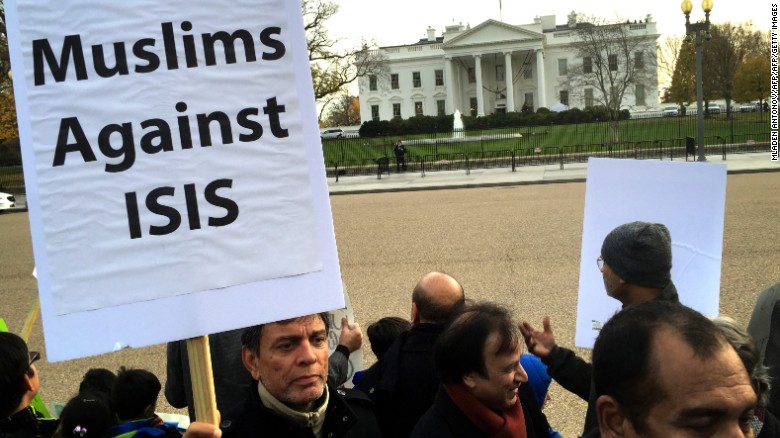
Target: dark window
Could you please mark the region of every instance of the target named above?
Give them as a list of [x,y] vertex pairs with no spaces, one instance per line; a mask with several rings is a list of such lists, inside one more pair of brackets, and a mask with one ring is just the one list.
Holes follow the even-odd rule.
[[476,76],[475,69],[473,68],[468,68],[468,82],[471,83],[475,83],[476,81]]
[[423,102],[421,101],[416,101],[415,104],[415,115],[418,116],[422,116],[423,114]]
[[372,120],[375,121],[379,121],[379,106],[377,105],[372,105],[371,108],[371,112]]
[[528,64],[524,64],[523,69],[523,73],[524,79],[531,79],[532,77],[532,67],[529,62]]
[[591,73],[593,72],[592,65],[592,58],[589,56],[583,58],[583,73]]
[[438,86],[443,86],[444,84],[443,70],[435,70],[435,85]]
[[414,72],[412,73],[413,79],[413,88],[420,88],[421,86],[421,81],[420,72]]
[[635,61],[634,66],[635,64],[635,69],[640,70],[644,69],[644,59],[643,52],[639,51],[635,53]]
[[567,90],[561,90],[560,93],[560,102],[564,105],[569,105],[569,94]]
[[396,72],[396,74],[391,74],[391,89],[399,89],[399,76]]
[[589,88],[584,90],[584,103],[586,108],[592,107],[594,104],[594,93],[592,88]]
[[472,97],[471,99],[470,97],[470,111],[472,116],[476,116],[477,115],[478,107],[478,102],[476,97]]
[[609,67],[610,71],[617,71],[618,69],[618,59],[617,55],[609,55],[608,58]]
[[377,79],[376,75],[370,75],[369,78],[369,90],[372,91],[377,91]]
[[396,118],[401,118],[401,104],[399,103],[393,103],[393,117]]
[[440,116],[444,116],[445,114],[445,100],[437,100],[437,115]]

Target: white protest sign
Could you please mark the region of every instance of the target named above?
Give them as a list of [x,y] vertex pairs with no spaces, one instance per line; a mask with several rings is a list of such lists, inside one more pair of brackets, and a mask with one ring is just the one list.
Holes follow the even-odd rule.
[[182,1],[133,0],[121,3],[80,0],[63,2],[6,1],[6,5],[31,225],[49,358],[58,360],[105,352],[115,347],[146,345],[200,335],[344,306],[299,3],[273,0],[194,4]]
[[662,223],[669,228],[672,239],[672,266],[671,275],[682,303],[710,316],[717,315],[719,303],[726,179],[726,164],[602,159],[590,158],[588,164],[576,328],[576,346],[591,348],[602,325],[621,307],[621,303],[606,294],[602,275],[595,260],[600,256],[602,243],[607,234],[621,224],[636,221]]

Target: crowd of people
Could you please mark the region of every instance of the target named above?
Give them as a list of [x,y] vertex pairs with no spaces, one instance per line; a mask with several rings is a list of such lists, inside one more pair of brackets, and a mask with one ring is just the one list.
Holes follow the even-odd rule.
[[518,319],[502,304],[469,301],[462,285],[452,275],[433,271],[422,276],[411,291],[411,319],[388,316],[370,324],[365,331],[377,362],[348,381],[348,357],[363,345],[361,325],[343,320],[338,348],[328,354],[329,314],[314,314],[209,336],[217,404],[222,417],[219,427],[195,421],[185,430],[163,421],[155,412],[160,391],[174,408],[188,407],[193,420],[193,400],[186,349],[181,341],[168,344],[165,389],[157,376],[143,369],[89,370],[58,420],[44,417],[31,403],[41,384],[34,362],[41,357],[14,334],[0,332],[0,437],[307,437],[326,438],[349,437],[561,437],[543,412],[551,379],[587,402],[583,437],[656,437],[701,436],[780,437],[780,390],[772,386],[780,371],[780,286],[761,295],[748,331],[727,317],[710,319],[683,305],[671,277],[672,257],[670,231],[662,224],[632,222],[616,228],[605,237],[598,262],[607,295],[619,301],[623,307],[601,328],[589,363],[557,342],[548,316],[539,327]]

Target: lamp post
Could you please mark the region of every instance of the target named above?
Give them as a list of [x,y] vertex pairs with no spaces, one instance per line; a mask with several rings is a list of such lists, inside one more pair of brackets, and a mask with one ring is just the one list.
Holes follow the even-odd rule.
[[710,23],[709,15],[713,6],[713,0],[702,0],[702,8],[705,13],[705,21],[701,22],[691,23],[689,18],[693,6],[690,0],[683,0],[681,7],[686,19],[686,35],[685,42],[691,42],[692,38],[691,33],[695,34],[696,85],[697,103],[697,118],[698,156],[697,161],[706,161],[704,138],[704,118],[702,76],[702,56],[701,52],[702,38],[702,32],[705,40],[708,41],[712,38],[709,31]]

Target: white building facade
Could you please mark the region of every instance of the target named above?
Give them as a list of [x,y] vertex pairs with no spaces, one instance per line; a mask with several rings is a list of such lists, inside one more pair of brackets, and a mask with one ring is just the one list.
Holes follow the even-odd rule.
[[[532,24],[515,25],[489,20],[469,29],[461,25],[447,26],[442,35],[437,37],[434,29],[429,28],[427,38],[410,45],[378,48],[387,61],[387,74],[362,76],[358,80],[361,121],[386,120],[399,117],[404,119],[417,115],[448,115],[458,110],[465,115],[482,116],[495,113],[521,111],[523,105],[534,111],[538,108],[588,107],[598,103],[599,90],[589,89],[571,89],[570,69],[583,63],[573,46],[576,41],[576,22],[572,13],[566,25],[556,25],[554,16],[537,17]],[[628,23],[630,38],[640,38],[646,45],[643,61],[649,70],[649,79],[627,89],[620,106],[633,112],[655,110],[660,105],[656,66],[656,42],[659,36],[653,19],[649,16],[641,21]]]

